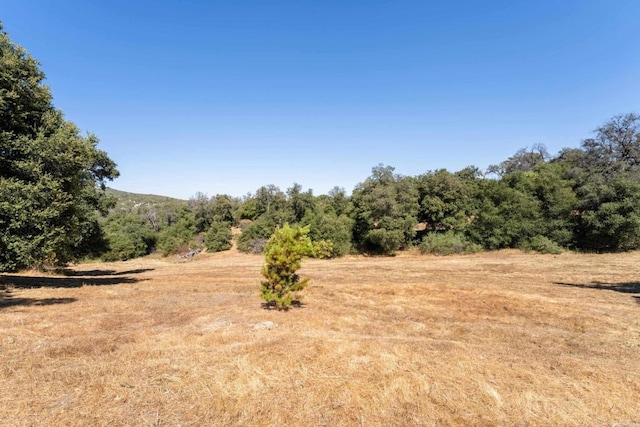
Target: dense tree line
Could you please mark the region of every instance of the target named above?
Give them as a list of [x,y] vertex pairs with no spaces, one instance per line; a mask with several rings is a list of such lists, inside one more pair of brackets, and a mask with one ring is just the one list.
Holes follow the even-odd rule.
[[[370,176],[356,186],[351,195],[338,186],[320,197],[296,183],[284,191],[273,185],[264,186],[240,199],[224,195],[210,197],[200,193],[171,213],[156,214],[155,238],[151,234],[151,222],[147,223],[135,233],[126,230],[136,224],[144,224],[150,207],[138,206],[137,220],[130,219],[117,232],[136,237],[139,255],[158,249],[166,254],[200,245],[212,251],[225,250],[231,247],[231,227],[241,230],[237,238],[238,250],[250,253],[261,253],[275,228],[288,224],[306,227],[317,257],[336,257],[351,253],[388,254],[411,247],[418,247],[422,252],[444,254],[511,248],[557,253],[565,249],[599,252],[632,250],[640,248],[640,117],[632,113],[613,118],[596,130],[594,138],[585,139],[579,148],[565,149],[553,157],[542,145],[521,149],[500,164],[490,166],[484,173],[474,166],[456,172],[440,169],[417,176],[396,175],[393,167],[381,165],[374,167]],[[193,238],[198,235],[205,236],[198,241]]]
[[165,255],[185,252],[198,247],[218,252],[232,247],[232,229],[236,229],[238,250],[260,254],[276,229],[287,224],[304,227],[316,257],[338,257],[352,252],[387,255],[413,246],[424,252],[444,254],[511,248],[555,253],[566,249],[598,252],[640,249],[640,116],[633,114],[615,116],[596,130],[593,138],[584,139],[578,148],[566,148],[553,157],[540,145],[519,150],[512,156],[484,172],[473,166],[452,173],[444,168],[413,177],[396,174],[393,167],[380,165],[349,194],[340,186],[319,197],[295,183],[284,191],[274,185],[266,185],[242,198],[198,193],[188,201],[152,201],[123,205],[104,193],[105,182],[119,176],[113,161],[97,147],[98,139],[92,135],[85,136],[55,108],[38,63],[22,48],[11,41],[0,25],[0,272],[48,264],[59,265],[86,257],[101,257],[105,260],[125,260],[157,251]]

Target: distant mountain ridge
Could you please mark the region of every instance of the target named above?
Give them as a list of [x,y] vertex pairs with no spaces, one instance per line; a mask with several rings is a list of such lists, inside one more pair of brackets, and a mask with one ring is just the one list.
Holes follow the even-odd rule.
[[112,195],[118,198],[126,198],[147,199],[150,201],[165,201],[169,200],[178,201],[186,201],[184,200],[166,196],[150,194],[133,193],[115,189],[108,187],[105,190],[106,194]]
[[181,204],[187,204],[186,200],[179,199],[166,196],[147,194],[132,193],[107,187],[105,190],[105,194],[115,197],[117,200],[117,207],[128,209],[145,204],[152,205]]

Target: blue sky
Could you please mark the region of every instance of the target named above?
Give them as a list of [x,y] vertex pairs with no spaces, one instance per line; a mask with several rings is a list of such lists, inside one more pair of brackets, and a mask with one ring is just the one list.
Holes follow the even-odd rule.
[[638,0],[474,1],[292,0],[270,1],[148,1],[2,0],[0,18],[11,38],[40,61],[56,104],[81,129],[98,135],[101,147],[117,162],[122,176],[110,185],[120,190],[188,198],[198,192],[241,196],[269,183],[285,189],[296,182],[320,195],[337,185],[349,190],[369,176],[372,167],[380,163],[394,166],[398,174],[415,175],[443,167],[453,171],[472,165],[482,168],[505,159],[520,148],[542,142],[552,154],[564,147],[577,147],[594,129],[616,114],[640,111],[640,46],[637,28],[640,6]]

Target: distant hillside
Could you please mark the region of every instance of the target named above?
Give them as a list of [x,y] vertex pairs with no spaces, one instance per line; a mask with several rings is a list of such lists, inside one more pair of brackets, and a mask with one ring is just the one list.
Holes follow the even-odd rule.
[[140,194],[127,192],[110,188],[106,188],[106,194],[114,196],[117,200],[116,208],[121,208],[130,209],[136,206],[145,205],[143,204],[159,206],[160,205],[188,203],[184,200],[164,196],[147,194]]

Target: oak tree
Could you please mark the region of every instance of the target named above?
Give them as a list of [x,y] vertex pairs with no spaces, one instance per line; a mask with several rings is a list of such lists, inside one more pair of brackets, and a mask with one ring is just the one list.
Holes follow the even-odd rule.
[[43,82],[45,77],[36,60],[23,48],[11,40],[0,23],[0,271],[10,271],[47,264],[61,265],[99,251],[103,241],[97,213],[107,209],[107,199],[103,191],[105,182],[118,176],[115,163],[102,151],[97,148],[98,140],[93,134],[83,136],[74,124],[64,119],[62,112],[54,107],[49,89]]

